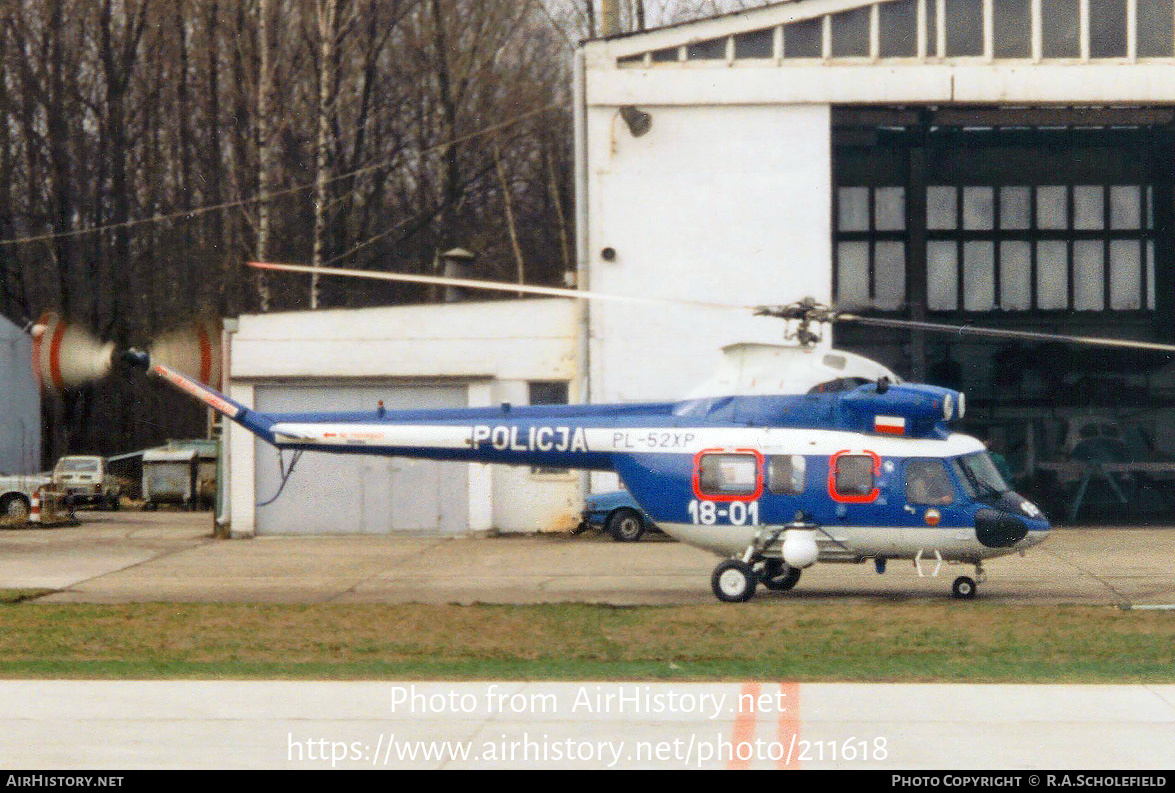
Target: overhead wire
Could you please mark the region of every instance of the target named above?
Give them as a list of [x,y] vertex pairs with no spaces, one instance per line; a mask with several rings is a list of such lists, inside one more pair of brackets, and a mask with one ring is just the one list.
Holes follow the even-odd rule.
[[[186,220],[214,212],[252,204],[263,203],[280,197],[314,189],[315,183],[308,183],[270,191],[261,195],[182,210],[176,212],[97,226],[0,240],[0,246],[11,246],[98,233],[156,223],[163,223]],[[420,156],[503,129],[535,116],[564,106],[563,102],[552,102],[472,132],[424,148],[413,154]],[[391,158],[330,177],[326,180],[328,184],[397,165],[406,155],[403,151]]]

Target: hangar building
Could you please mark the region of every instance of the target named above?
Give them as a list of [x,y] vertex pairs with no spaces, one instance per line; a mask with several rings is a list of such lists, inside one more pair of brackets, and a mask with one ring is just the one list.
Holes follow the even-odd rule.
[[0,474],[30,474],[40,471],[41,453],[41,423],[39,390],[31,368],[31,340],[28,334],[5,318],[0,317],[0,392],[3,396],[0,400]]
[[[649,31],[605,36],[582,45],[577,60],[581,280],[593,290],[773,305],[809,296],[885,316],[1022,329],[1171,341],[1175,295],[1173,112],[1175,108],[1175,10],[1170,0],[796,0]],[[1148,415],[1172,404],[1166,357],[1082,348],[969,341],[929,334],[837,326],[834,343],[882,361],[905,376],[965,389],[971,415],[1025,456],[1056,444],[1064,419],[1080,413]],[[686,307],[649,315],[616,303],[590,307],[590,390],[593,401],[662,397],[681,392],[713,370],[721,345],[738,340],[780,341],[782,328],[766,320]],[[1175,447],[1162,422],[1150,421],[1160,445]]]

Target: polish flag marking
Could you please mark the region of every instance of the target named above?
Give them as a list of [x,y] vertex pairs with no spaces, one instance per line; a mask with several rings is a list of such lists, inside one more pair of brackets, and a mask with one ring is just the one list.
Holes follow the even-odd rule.
[[875,415],[874,431],[881,433],[895,435],[905,435],[906,419],[903,417]]

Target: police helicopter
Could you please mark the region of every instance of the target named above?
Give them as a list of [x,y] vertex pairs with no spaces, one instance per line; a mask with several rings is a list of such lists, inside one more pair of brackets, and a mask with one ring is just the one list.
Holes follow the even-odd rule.
[[1057,341],[1175,352],[1175,346],[1133,341],[1002,330],[872,317],[834,309],[809,299],[786,305],[737,306],[465,279],[268,263],[251,265],[270,270],[350,276],[575,298],[736,308],[786,320],[792,345],[736,344],[724,349],[724,361],[709,381],[681,400],[649,403],[394,410],[378,405],[361,412],[265,413],[242,405],[214,389],[217,334],[200,325],[186,335],[170,336],[148,349],[118,353],[50,314],[34,327],[36,366],[42,377],[63,388],[105,375],[118,358],[178,388],[281,450],[363,454],[615,472],[642,508],[667,535],[722,556],[711,577],[712,593],[725,603],[750,600],[759,585],[774,591],[792,590],[804,570],[819,562],[872,563],[883,574],[889,560],[911,560],[923,576],[923,565],[973,565],[976,575],[955,577],[951,594],[961,600],[975,597],[986,559],[1024,551],[1046,540],[1051,524],[1039,508],[1009,488],[980,440],[950,430],[965,413],[965,394],[948,388],[906,382],[877,362],[819,344],[831,323],[839,322],[1038,341]]

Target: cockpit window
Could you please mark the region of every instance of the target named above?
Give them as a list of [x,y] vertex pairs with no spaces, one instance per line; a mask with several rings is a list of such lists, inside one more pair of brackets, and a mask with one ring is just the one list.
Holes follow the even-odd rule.
[[954,490],[949,476],[941,460],[911,460],[906,465],[906,496],[908,503],[922,505],[947,505],[953,503],[955,499]]
[[952,466],[970,497],[974,498],[1005,493],[1011,489],[999,472],[989,455],[985,452],[979,452],[952,459]]
[[837,393],[852,390],[871,381],[867,379],[858,377],[843,377],[823,382],[816,385],[809,389],[809,394],[824,393]]

